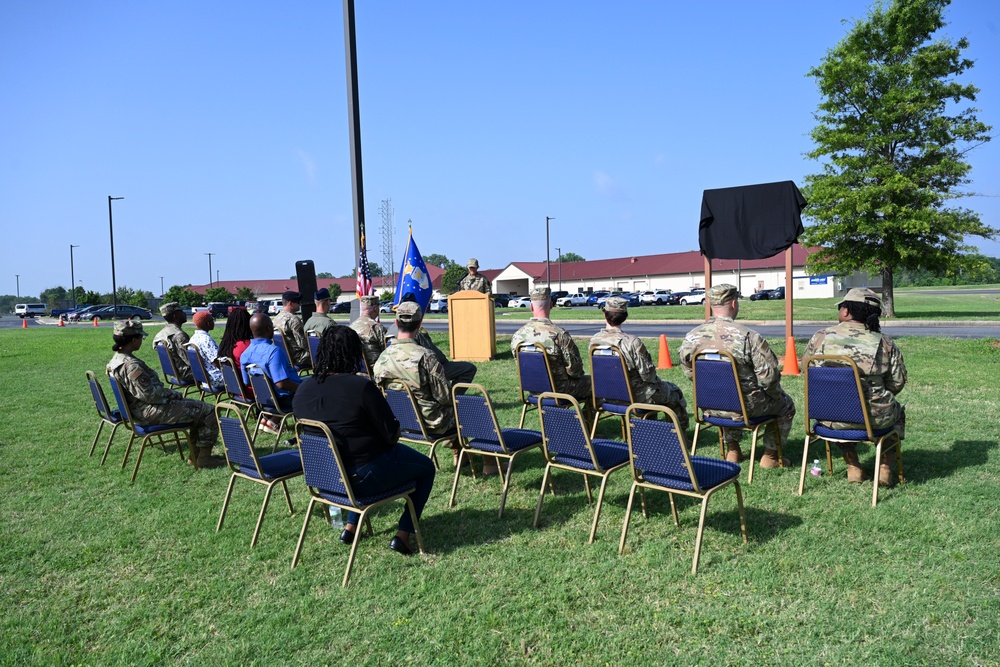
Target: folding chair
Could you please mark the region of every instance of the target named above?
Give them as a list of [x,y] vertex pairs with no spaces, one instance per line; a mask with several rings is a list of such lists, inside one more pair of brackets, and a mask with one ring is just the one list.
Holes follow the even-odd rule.
[[[311,373],[312,368],[295,365],[288,344],[283,335],[280,331],[276,330],[273,333],[273,342],[277,345],[284,351],[287,358],[295,371],[301,375],[305,375]],[[312,354],[310,349],[310,351],[310,357]]]
[[105,424],[112,425],[112,430],[101,460],[101,466],[105,461],[117,429],[124,422],[120,411],[111,409],[106,399],[104,392],[93,371],[87,370],[86,376],[100,421],[98,429],[88,455],[92,457]]
[[[697,352],[694,356],[692,382],[695,407],[696,425],[690,453],[695,454],[701,428],[718,427],[719,433],[720,453],[725,457],[724,430],[729,428],[750,431],[752,435],[748,483],[752,483],[756,458],[756,450],[759,432],[764,425],[774,423],[779,465],[782,461],[782,443],[776,415],[749,417],[738,375],[735,359],[729,352],[705,349]],[[706,415],[705,410],[724,411],[736,413],[740,416],[733,419]]]
[[543,346],[539,344],[521,344],[514,350],[517,365],[520,395],[520,399],[523,405],[518,428],[523,428],[527,411],[531,408],[537,409],[539,405],[539,396],[543,393],[554,393],[554,383],[548,359]]
[[[680,526],[673,494],[678,494],[701,499],[701,508],[691,573],[696,575],[699,562],[704,526],[709,498],[718,490],[730,484],[735,488],[742,535],[744,544],[748,541],[742,495],[738,479],[741,471],[739,464],[711,458],[689,455],[676,414],[668,408],[649,404],[634,404],[627,411],[629,459],[633,478],[619,546],[619,555],[624,551],[636,489],[640,491],[643,517],[649,519],[643,489],[666,491],[669,495],[675,526]],[[666,421],[648,419],[642,416],[662,412],[668,417]]]
[[436,469],[440,469],[436,454],[436,449],[439,444],[450,441],[456,438],[456,431],[452,430],[444,434],[430,434],[428,430],[412,392],[408,386],[401,382],[393,382],[382,391],[393,413],[401,427],[400,441],[429,446],[430,450],[428,455],[432,460]]
[[[826,441],[826,455],[829,475],[833,475],[833,469],[830,442],[854,443],[873,443],[876,449],[875,470],[879,470],[886,442],[894,442],[899,483],[904,483],[900,438],[895,425],[873,430],[869,409],[856,363],[850,357],[839,355],[814,355],[803,359],[803,373],[805,392],[806,434],[798,492],[799,497],[804,493],[805,474],[811,440],[815,437]],[[865,424],[863,430],[834,429],[821,425],[819,421]],[[879,483],[873,480],[872,507],[877,506]]]
[[228,465],[232,473],[229,482],[216,531],[221,530],[236,479],[241,478],[266,486],[266,493],[252,537],[251,550],[255,546],[271,494],[276,484],[281,485],[290,514],[294,514],[292,503],[287,489],[286,480],[302,475],[302,466],[299,451],[290,449],[264,456],[258,456],[248,433],[242,412],[236,404],[225,402],[218,402],[215,409]]
[[203,401],[209,396],[217,398],[226,391],[224,387],[213,388],[210,378],[204,364],[198,347],[192,343],[185,344],[185,349],[192,371],[192,373],[196,387],[200,394],[199,398]]
[[187,381],[180,379],[166,344],[162,340],[154,342],[154,348],[157,354],[165,380],[168,386],[181,392],[186,397],[189,391],[197,388],[193,380]]
[[588,502],[592,500],[589,476],[601,477],[601,484],[588,543],[594,542],[607,481],[611,473],[627,465],[629,456],[627,446],[624,442],[607,439],[590,439],[578,402],[571,395],[546,392],[539,396],[544,453],[546,461],[534,522],[537,528],[545,492],[545,486],[553,469],[569,470],[583,475]]
[[617,416],[621,421],[622,439],[626,434],[626,413],[629,407],[634,401],[629,381],[627,366],[619,348],[614,345],[595,345],[590,347],[592,388],[594,415],[593,426],[590,433],[591,439],[595,436],[599,420],[606,416]]
[[[278,422],[278,428],[275,437],[274,451],[281,441],[281,436],[287,420],[294,417],[293,411],[282,407],[279,400],[278,391],[271,379],[260,366],[253,364],[247,364],[247,373],[250,378],[253,389],[258,415],[265,418]],[[256,437],[256,432],[260,430],[259,426],[255,432],[254,441]]]
[[135,423],[133,419],[118,383],[114,377],[109,371],[108,375],[111,387],[124,423],[131,433],[121,465],[123,470],[127,462],[134,439],[137,435],[142,437],[140,448],[130,481],[134,483],[145,449],[150,446],[159,444],[166,453],[166,444],[176,444],[181,460],[185,461],[180,435],[183,434],[186,438],[189,451],[193,451],[193,440],[191,434],[191,423],[144,425]]
[[224,386],[230,402],[233,402],[242,407],[250,409],[252,413],[256,414],[256,402],[251,393],[243,381],[241,372],[235,365],[233,360],[227,357],[219,357],[220,366],[222,373],[224,382]]
[[316,360],[320,339],[321,337],[319,333],[313,330],[309,330],[307,333],[307,339],[309,346],[310,357],[313,369],[316,367]]
[[455,472],[452,491],[448,507],[454,507],[463,459],[468,454],[484,454],[508,461],[506,473],[501,469],[502,492],[498,518],[502,518],[508,493],[514,460],[522,453],[541,446],[542,436],[539,431],[508,428],[500,428],[493,406],[487,391],[481,384],[457,383],[452,390],[459,440],[462,446]]
[[[382,505],[398,500],[404,500],[409,511],[416,535],[419,553],[424,553],[422,535],[413,502],[410,496],[416,489],[415,484],[404,484],[373,496],[364,497],[356,495],[352,488],[333,436],[325,423],[304,419],[296,423],[296,432],[305,480],[311,496],[302,529],[296,547],[291,567],[295,568],[298,563],[304,540],[314,507],[317,503],[359,513],[358,527],[367,524],[371,535],[371,526],[367,519],[370,511]],[[346,586],[350,577],[357,547],[361,539],[360,533],[353,539],[342,586]]]

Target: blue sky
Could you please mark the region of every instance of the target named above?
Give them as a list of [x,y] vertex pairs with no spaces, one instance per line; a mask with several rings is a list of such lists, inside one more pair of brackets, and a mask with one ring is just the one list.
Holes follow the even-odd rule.
[[[807,72],[847,31],[841,20],[864,17],[869,3],[860,1],[812,2],[416,2],[360,0],[356,7],[366,212],[370,260],[382,263],[379,202],[392,198],[397,263],[406,244],[409,218],[420,250],[462,261],[476,255],[484,269],[545,258],[545,216],[551,216],[551,247],[593,258],[694,250],[703,189],[790,179],[799,182],[819,165],[804,158],[819,96]],[[354,267],[342,8],[340,2],[73,2],[0,2],[0,266],[0,293],[15,293],[15,273],[25,295],[70,282],[69,245],[74,244],[77,283],[103,292],[111,290],[107,195],[124,196],[114,207],[117,283],[160,293],[160,275],[166,285],[208,282],[208,251],[222,280],[292,276],[296,259],[314,259],[318,270],[341,275]],[[966,78],[982,89],[977,104],[980,119],[1000,129],[1000,4],[986,0],[957,0],[948,11],[947,37],[968,36],[976,66]],[[1000,228],[1000,144],[997,140],[971,153],[973,189],[986,195],[962,202]],[[981,242],[981,251],[1000,257],[1000,243]]]

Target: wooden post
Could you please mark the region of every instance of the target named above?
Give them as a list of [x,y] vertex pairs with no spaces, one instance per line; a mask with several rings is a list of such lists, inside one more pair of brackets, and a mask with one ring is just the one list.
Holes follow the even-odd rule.
[[793,288],[792,275],[793,271],[792,260],[792,246],[786,249],[785,264],[786,275],[785,288],[785,307],[786,329],[786,340],[793,337]]
[[712,285],[712,271],[711,260],[706,256],[704,257],[705,273],[705,291],[706,297],[704,302],[705,320],[707,321],[711,316],[711,310],[708,298],[708,291]]

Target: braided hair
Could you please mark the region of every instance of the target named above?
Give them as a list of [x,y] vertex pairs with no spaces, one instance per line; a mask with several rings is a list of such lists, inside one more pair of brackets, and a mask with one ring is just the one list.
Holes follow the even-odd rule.
[[852,301],[846,301],[841,303],[839,307],[846,308],[851,319],[864,324],[866,330],[878,333],[880,330],[880,308],[869,304]]
[[233,351],[236,344],[241,341],[248,341],[253,339],[253,335],[250,328],[250,314],[246,309],[242,308],[232,310],[228,317],[225,330],[219,345],[218,357],[224,357],[233,358]]
[[351,327],[341,326],[328,327],[322,334],[316,354],[314,370],[314,378],[317,383],[321,383],[330,375],[342,373],[356,373],[362,370],[363,347],[359,336]]

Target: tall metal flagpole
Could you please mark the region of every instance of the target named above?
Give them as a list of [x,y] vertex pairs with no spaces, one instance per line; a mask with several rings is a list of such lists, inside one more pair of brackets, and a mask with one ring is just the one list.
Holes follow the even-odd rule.
[[[356,266],[360,260],[360,252],[365,226],[362,168],[361,134],[359,108],[354,0],[343,0],[348,112],[354,222],[354,262]],[[351,320],[353,321],[360,313],[359,302],[355,301],[352,305]]]

